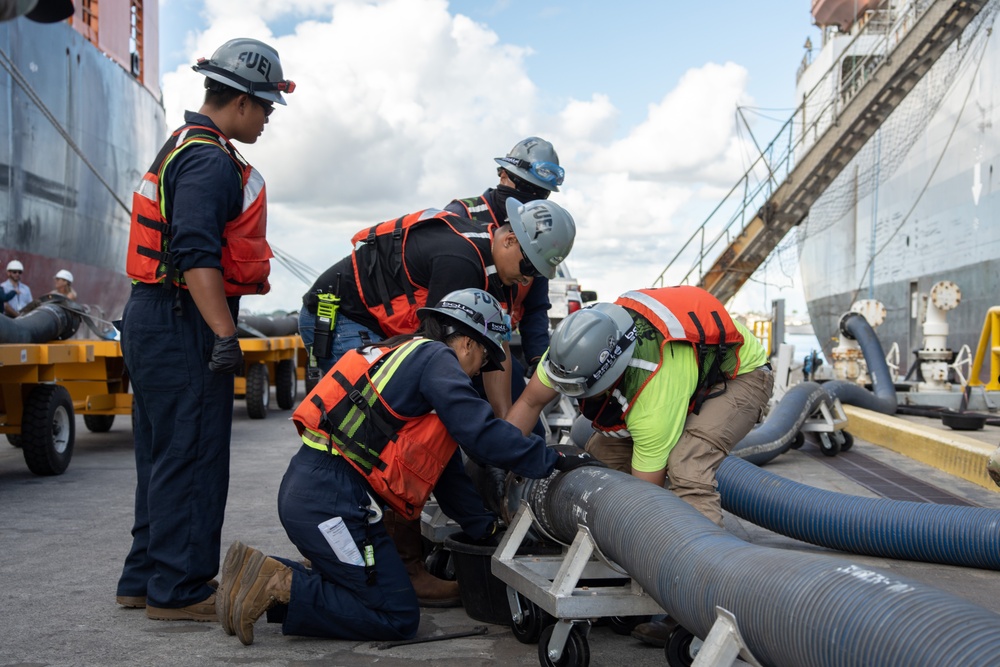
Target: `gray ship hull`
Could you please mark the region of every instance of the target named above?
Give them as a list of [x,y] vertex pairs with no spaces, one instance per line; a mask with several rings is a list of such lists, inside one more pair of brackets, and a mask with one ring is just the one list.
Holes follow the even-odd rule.
[[949,347],[954,350],[969,344],[974,354],[988,308],[1000,304],[1000,142],[995,127],[1000,90],[1000,38],[990,33],[991,19],[975,30],[970,29],[938,62],[811,209],[809,217],[798,229],[800,267],[809,313],[817,335],[827,355],[835,344],[839,319],[856,299],[876,298],[887,307],[887,318],[876,331],[886,351],[898,343],[903,373],[913,365],[913,351],[922,346],[920,297],[938,280],[954,281],[962,291],[961,305],[948,313]]
[[[41,25],[20,18],[0,25],[0,126],[0,266],[15,258],[25,265],[24,281],[37,297],[51,289],[56,270],[70,269],[81,302],[100,306],[108,318],[118,317],[128,295],[129,282],[124,273],[129,215],[118,200],[130,206],[132,192],[166,135],[162,102],[129,72],[108,57],[67,24]],[[18,72],[110,187],[104,186],[50,121],[30,93],[15,81]]]

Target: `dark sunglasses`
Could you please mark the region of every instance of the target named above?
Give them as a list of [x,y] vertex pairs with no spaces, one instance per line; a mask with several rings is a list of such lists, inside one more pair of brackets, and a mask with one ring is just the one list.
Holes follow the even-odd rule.
[[267,118],[273,113],[274,109],[274,104],[269,102],[265,102],[260,100],[255,97],[250,97],[251,100],[257,105],[262,108],[264,112],[265,118]]
[[522,276],[534,278],[540,278],[542,275],[527,256],[522,248],[520,248],[522,256],[522,258],[519,263],[519,271]]

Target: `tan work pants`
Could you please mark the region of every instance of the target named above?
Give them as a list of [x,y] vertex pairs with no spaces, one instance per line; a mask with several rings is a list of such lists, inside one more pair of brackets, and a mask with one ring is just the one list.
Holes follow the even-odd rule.
[[[720,500],[715,474],[723,459],[740,440],[745,437],[760,419],[773,390],[773,375],[769,369],[760,368],[729,381],[725,393],[704,402],[698,415],[689,413],[681,436],[669,455],[667,462],[668,487],[677,495],[719,526],[723,526]],[[633,446],[632,439],[612,438],[598,432],[593,434],[586,444],[586,451],[613,469],[630,474]],[[712,391],[722,389],[718,384]]]

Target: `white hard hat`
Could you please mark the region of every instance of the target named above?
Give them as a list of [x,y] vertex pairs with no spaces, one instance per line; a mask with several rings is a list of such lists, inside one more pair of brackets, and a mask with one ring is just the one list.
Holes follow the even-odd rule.
[[7,264],[6,271],[23,271],[24,268],[21,262],[17,260],[12,260]]
[[62,269],[55,274],[55,278],[59,279],[60,278],[65,280],[70,283],[72,283],[74,279],[72,273],[66,269]]

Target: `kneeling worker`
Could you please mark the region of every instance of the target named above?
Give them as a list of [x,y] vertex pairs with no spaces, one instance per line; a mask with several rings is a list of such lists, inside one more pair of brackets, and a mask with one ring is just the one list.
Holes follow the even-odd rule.
[[474,391],[470,377],[503,364],[507,321],[496,299],[480,289],[464,289],[449,294],[435,306],[420,308],[421,330],[347,352],[303,401],[292,416],[304,444],[291,461],[278,493],[279,517],[291,541],[311,563],[312,570],[292,560],[269,557],[236,541],[226,555],[217,599],[222,627],[248,645],[254,641],[253,624],[265,611],[279,603],[287,605],[282,631],[286,634],[357,640],[393,640],[414,637],[419,623],[419,604],[406,570],[381,519],[385,504],[407,519],[417,518],[432,489],[441,505],[473,540],[489,538],[496,525],[480,521],[484,509],[472,513],[465,505],[476,495],[463,471],[457,445],[478,459],[534,479],[594,462],[590,455],[561,456],[534,434],[523,438],[514,426],[493,416],[490,406]]

